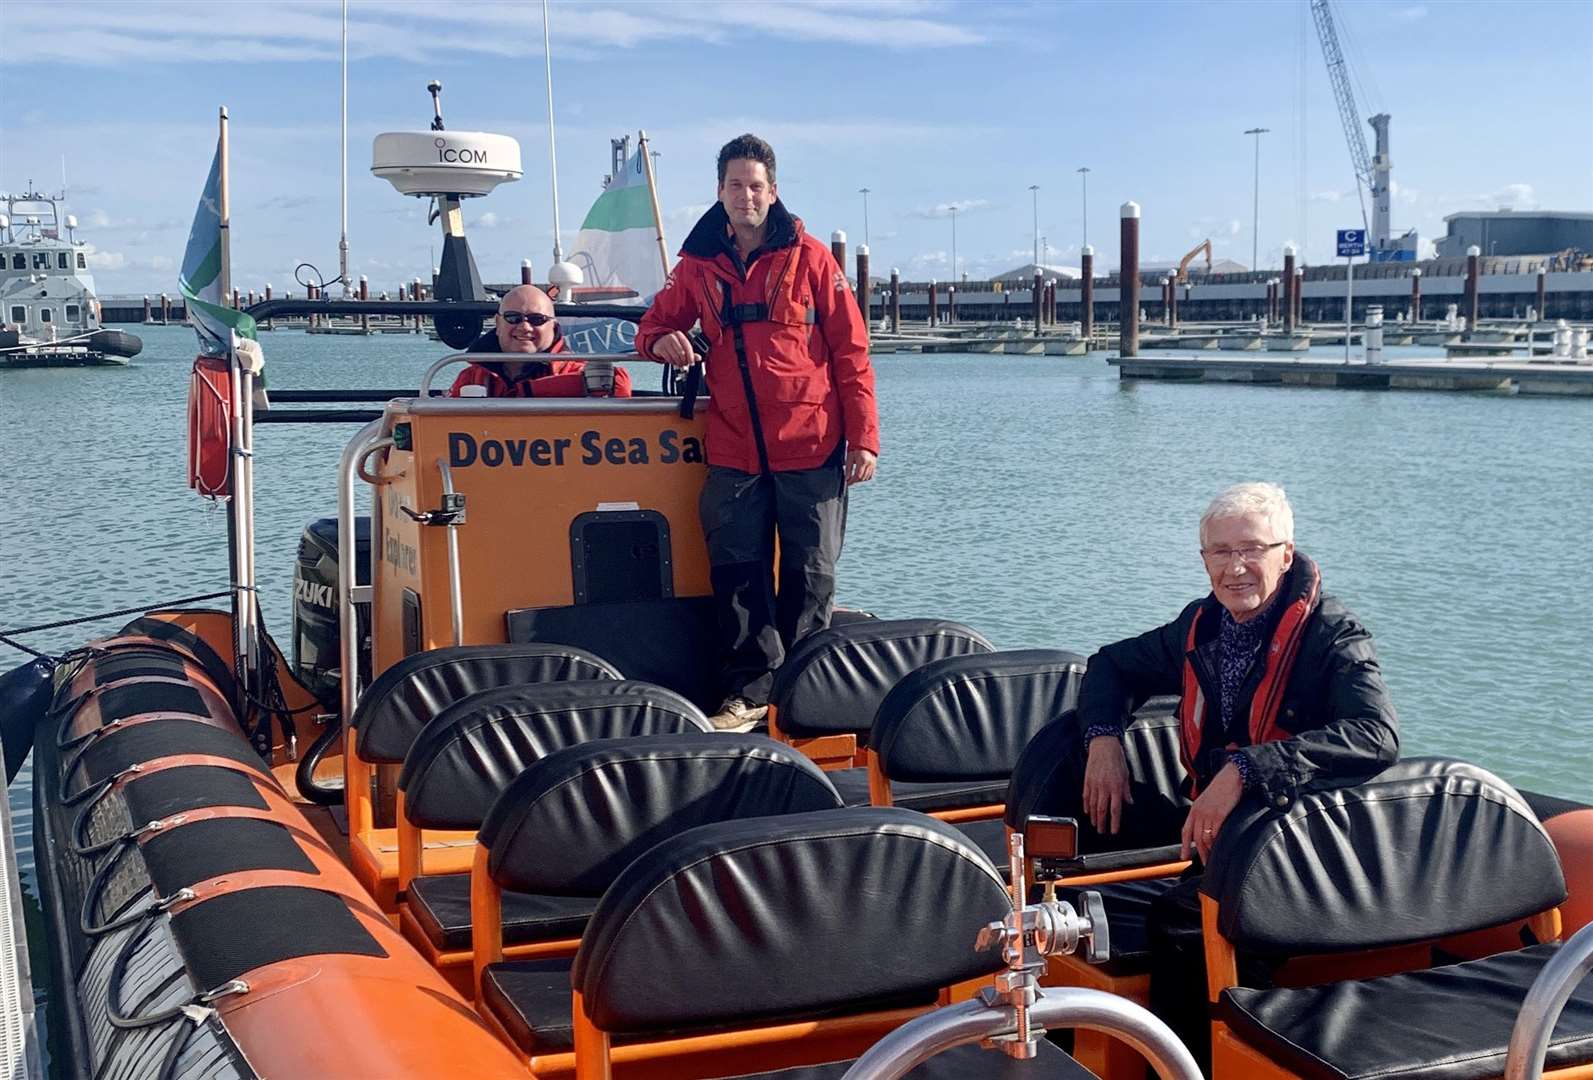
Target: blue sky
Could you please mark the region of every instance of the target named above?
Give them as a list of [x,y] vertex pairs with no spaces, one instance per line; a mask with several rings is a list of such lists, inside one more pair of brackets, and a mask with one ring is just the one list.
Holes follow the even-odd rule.
[[[1054,263],[1076,265],[1082,232],[1079,165],[1090,167],[1088,235],[1103,269],[1116,266],[1118,205],[1131,198],[1143,205],[1143,260],[1167,263],[1209,235],[1219,255],[1251,263],[1252,143],[1243,129],[1261,125],[1260,263],[1276,266],[1284,242],[1302,243],[1311,262],[1328,259],[1333,228],[1360,224],[1348,154],[1306,1],[961,3],[945,0],[618,1],[552,4],[562,226],[573,233],[608,169],[608,138],[646,127],[659,153],[659,182],[672,249],[713,196],[713,153],[726,138],[751,129],[776,145],[782,198],[821,237],[838,228],[861,241],[865,185],[875,272],[898,265],[909,278],[952,277],[950,205],[956,205],[959,268],[974,279],[1028,262],[1033,242],[1031,184],[1039,184],[1039,224]],[[287,288],[301,260],[335,275],[338,220],[339,4],[309,0],[94,2],[6,0],[0,26],[0,189],[60,185],[62,159],[102,294],[176,291],[176,267],[213,148],[218,104],[233,116],[234,282]],[[1593,211],[1593,0],[1337,0],[1341,37],[1371,106],[1393,114],[1394,223],[1436,237],[1448,212],[1501,207]],[[436,232],[413,201],[368,174],[371,139],[378,131],[424,128],[429,120],[426,80],[441,78],[448,126],[503,132],[521,139],[526,178],[466,207],[468,228],[485,278],[510,279],[523,256],[546,268],[552,238],[540,3],[350,3],[350,267],[381,289],[429,272]]]

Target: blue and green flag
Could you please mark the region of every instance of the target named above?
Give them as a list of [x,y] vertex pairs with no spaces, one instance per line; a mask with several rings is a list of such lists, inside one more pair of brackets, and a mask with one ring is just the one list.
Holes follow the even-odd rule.
[[222,259],[220,201],[221,146],[220,140],[192,225],[182,264],[179,283],[190,320],[198,335],[201,352],[213,356],[229,356],[233,347],[235,337],[256,340],[256,323],[250,315],[228,306],[221,290]]

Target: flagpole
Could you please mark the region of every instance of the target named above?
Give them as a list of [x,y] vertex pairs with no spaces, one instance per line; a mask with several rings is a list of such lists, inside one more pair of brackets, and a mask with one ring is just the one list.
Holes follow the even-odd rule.
[[347,147],[348,60],[347,47],[347,0],[342,1],[342,84],[341,157],[341,227],[339,247],[339,270],[345,298],[351,295],[348,261],[348,207],[347,184],[348,180]]
[[542,0],[543,16],[550,152],[550,161],[553,213],[553,230],[554,234],[553,263],[563,262],[563,256],[560,233],[558,187],[554,117],[553,84],[551,73],[551,57],[548,0]]
[[664,276],[667,280],[670,270],[669,257],[651,157],[649,153],[649,141],[645,131],[641,130],[638,134],[638,153],[644,167],[655,225],[659,252]]
[[[258,610],[255,595],[254,539],[252,473],[253,368],[243,363],[236,347],[236,333],[228,333],[228,356],[233,385],[232,455],[233,459],[231,513],[234,553],[235,651],[243,674],[242,693],[253,696],[258,686],[257,625]],[[224,105],[219,109],[218,202],[220,265],[218,278],[221,305],[231,305],[230,228],[230,154],[228,110]],[[248,715],[247,696],[240,717]]]

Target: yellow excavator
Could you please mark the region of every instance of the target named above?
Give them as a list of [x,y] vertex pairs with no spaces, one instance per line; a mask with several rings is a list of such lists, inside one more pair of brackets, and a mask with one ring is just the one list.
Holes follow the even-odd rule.
[[1202,242],[1184,256],[1179,263],[1175,280],[1180,284],[1188,281],[1187,266],[1199,254],[1204,253],[1206,271],[1209,275],[1212,270],[1212,255],[1211,242],[1209,238]]

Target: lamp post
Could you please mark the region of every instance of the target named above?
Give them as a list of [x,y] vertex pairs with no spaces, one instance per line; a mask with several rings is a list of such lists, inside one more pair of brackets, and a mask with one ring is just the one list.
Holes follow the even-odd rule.
[[952,261],[952,281],[954,285],[959,279],[957,261],[956,234],[957,207],[954,203],[950,205]]
[[1270,129],[1255,127],[1244,132],[1245,135],[1254,136],[1255,150],[1255,155],[1253,195],[1253,240],[1252,271],[1259,269],[1258,257],[1259,225],[1259,143],[1261,134],[1269,133]]
[[1087,177],[1091,170],[1087,167],[1080,167],[1077,171],[1081,176],[1081,211],[1082,233],[1081,247],[1088,246],[1087,227]]
[[1040,261],[1038,225],[1038,185],[1030,185],[1029,189],[1033,198],[1033,221],[1034,261],[1037,268]]
[[869,242],[868,203],[868,199],[871,189],[865,187],[858,189],[863,198],[864,236],[864,246],[868,246]]

